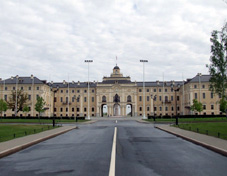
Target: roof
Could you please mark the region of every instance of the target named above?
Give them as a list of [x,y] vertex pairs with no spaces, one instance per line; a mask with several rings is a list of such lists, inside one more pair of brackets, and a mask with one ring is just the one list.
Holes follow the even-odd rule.
[[[211,77],[211,75],[201,75],[200,78],[200,82],[209,82],[209,81]],[[188,78],[187,83],[198,83],[199,81],[199,76],[197,75],[191,79],[189,79]]]
[[35,84],[46,84],[46,80],[41,80],[36,77],[34,77],[34,83],[32,78],[31,80],[31,77],[18,77],[18,79],[15,77],[14,77],[4,80],[1,81],[1,84],[5,82],[5,84],[17,84],[15,83],[22,84],[32,84],[32,82]]
[[[163,82],[157,81],[155,82],[145,82],[145,87],[163,87]],[[171,87],[171,86],[173,83],[172,81],[167,81],[165,82],[164,83],[164,87]],[[174,83],[175,86],[179,85],[182,86],[183,85],[183,81],[174,81]],[[137,86],[140,87],[144,86],[143,85],[143,82],[137,82]]]
[[128,84],[133,83],[129,80],[106,80],[107,81],[103,81],[98,84],[115,84],[116,81],[117,81],[118,84]]
[[[69,84],[69,88],[86,88],[88,87],[88,83],[86,82],[80,82],[79,84],[76,82],[72,83],[71,81]],[[59,87],[60,88],[68,88],[68,84],[66,81],[65,85],[63,82],[58,82],[51,84],[52,83],[48,83],[49,86],[55,88]],[[90,87],[92,88],[96,87],[96,83],[92,82],[89,82]]]

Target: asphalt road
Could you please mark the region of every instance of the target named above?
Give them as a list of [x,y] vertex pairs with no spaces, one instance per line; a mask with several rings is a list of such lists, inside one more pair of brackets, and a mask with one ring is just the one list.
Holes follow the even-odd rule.
[[117,139],[116,166],[115,171],[117,176],[146,176],[144,175],[155,176],[197,176],[195,175],[204,176],[226,176],[227,170],[227,158],[221,155],[167,133],[154,128],[152,124],[144,124],[133,121],[117,121],[100,121],[93,124],[79,125],[79,129],[74,130],[46,141],[4,158],[0,159],[0,176],[9,176],[14,175],[19,176],[46,175],[50,176],[55,175],[66,175],[107,176],[109,173],[110,162],[114,131],[114,127],[117,126]]

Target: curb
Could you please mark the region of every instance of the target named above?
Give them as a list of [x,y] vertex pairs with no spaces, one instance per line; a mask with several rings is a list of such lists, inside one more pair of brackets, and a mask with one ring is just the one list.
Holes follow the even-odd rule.
[[161,128],[156,126],[157,127],[154,127],[158,129],[169,133],[182,138],[186,140],[196,144],[202,146],[206,148],[222,155],[227,156],[227,151],[223,149],[209,145],[210,144],[204,143],[203,142],[187,137],[186,137],[177,133],[172,132]]
[[136,120],[137,122],[142,123],[149,124],[153,124],[151,123],[146,121],[140,120]]
[[48,136],[34,140],[25,144],[20,145],[9,149],[4,151],[0,152],[0,158],[2,158],[6,156],[10,155],[24,149],[36,144],[52,138],[65,133],[72,130],[77,128],[78,127],[73,127],[73,128],[65,130],[66,131],[62,131]]

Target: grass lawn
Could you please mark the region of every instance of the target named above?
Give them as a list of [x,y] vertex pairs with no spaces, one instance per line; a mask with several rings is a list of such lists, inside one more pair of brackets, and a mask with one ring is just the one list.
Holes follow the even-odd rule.
[[196,132],[203,134],[206,134],[212,136],[219,137],[223,139],[227,139],[227,122],[209,122],[207,123],[197,123],[183,124],[179,124],[179,128]]
[[[220,121],[226,121],[227,123],[227,121],[226,117],[215,117],[213,118],[179,118],[179,120],[178,118],[179,122],[202,122],[206,121],[204,122]],[[175,122],[176,120],[175,118],[169,119],[162,119],[158,118],[157,120],[156,118],[156,122]],[[154,122],[154,120],[152,119],[146,119],[146,121],[150,122]]]
[[[41,119],[39,122],[39,119],[2,119],[1,118],[0,123],[40,123],[44,124],[51,123],[54,121],[51,119]],[[59,119],[61,120],[56,119],[55,122],[58,123],[72,123],[76,122],[76,120],[66,119]],[[85,122],[89,120],[87,120],[78,120],[78,122]]]
[[0,124],[0,142],[6,141],[9,140],[20,137],[28,135],[37,133],[51,129],[53,129],[53,127],[52,126],[44,125],[12,125]]

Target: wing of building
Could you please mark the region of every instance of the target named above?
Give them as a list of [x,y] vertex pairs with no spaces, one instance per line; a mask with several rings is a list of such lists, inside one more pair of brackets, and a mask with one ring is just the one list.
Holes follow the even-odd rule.
[[[192,114],[189,107],[192,105],[193,99],[198,99],[203,105],[203,110],[202,114],[220,114],[219,106],[218,102],[221,98],[209,90],[209,75],[197,75],[193,78],[189,79],[185,82],[181,81],[168,81],[164,82],[158,81],[145,82],[145,94],[143,94],[143,82],[131,81],[131,78],[123,76],[119,67],[115,66],[110,76],[108,77],[103,77],[103,82],[89,82],[89,95],[88,92],[88,82],[65,82],[52,82],[48,83],[32,76],[30,77],[12,77],[8,79],[0,81],[1,85],[0,90],[1,90],[0,97],[8,102],[14,90],[22,90],[27,94],[29,99],[27,105],[31,108],[27,116],[38,116],[38,112],[36,112],[34,107],[38,96],[43,97],[46,103],[45,106],[46,111],[41,115],[50,117],[54,115],[59,117],[88,116],[88,109],[91,116],[142,116],[143,112],[143,98],[145,98],[145,111],[146,115],[155,115],[160,116],[167,115],[172,116],[177,114],[182,115],[187,115]],[[3,116],[15,116],[15,109],[5,111]],[[25,116],[26,114],[19,110],[17,116]]]

